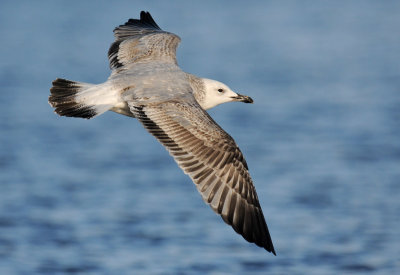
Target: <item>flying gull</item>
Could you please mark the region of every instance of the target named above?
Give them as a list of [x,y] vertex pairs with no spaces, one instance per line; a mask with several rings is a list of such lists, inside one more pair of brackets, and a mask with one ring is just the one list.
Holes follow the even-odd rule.
[[181,39],[177,35],[162,30],[153,19],[150,13],[142,11],[139,19],[130,19],[123,25],[118,26],[114,31],[115,39],[108,52],[111,74],[106,82],[99,84],[77,82],[59,78],[53,81],[48,101],[58,115],[90,119],[109,110],[124,115],[136,118],[168,151],[183,171],[192,179],[205,202],[228,224],[245,239],[275,254],[271,238],[245,159],[232,137],[223,130],[205,111],[222,103],[237,101],[247,103],[254,102],[250,97],[233,92],[227,85],[217,81],[199,77],[182,71],[176,60],[176,49]]

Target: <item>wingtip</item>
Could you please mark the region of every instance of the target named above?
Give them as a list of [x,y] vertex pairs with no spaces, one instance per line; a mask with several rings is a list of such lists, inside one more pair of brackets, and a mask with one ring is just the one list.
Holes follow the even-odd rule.
[[140,19],[142,19],[148,15],[149,15],[151,14],[147,11],[142,10],[140,13]]
[[140,14],[140,21],[143,23],[151,25],[153,27],[158,28],[156,29],[161,29],[155,21],[150,13],[151,12],[145,11],[141,11]]
[[[269,236],[269,240],[266,246],[263,247],[269,252],[276,256],[276,252],[274,248],[274,245],[273,245],[271,237]],[[269,231],[268,234],[269,235]]]
[[140,13],[140,20],[144,20],[142,19],[147,15],[145,14],[149,12],[146,11],[143,11],[143,9]]
[[271,253],[276,256],[276,252],[272,243],[272,242],[271,238],[269,242],[268,242],[263,246],[262,246],[264,249],[270,253]]

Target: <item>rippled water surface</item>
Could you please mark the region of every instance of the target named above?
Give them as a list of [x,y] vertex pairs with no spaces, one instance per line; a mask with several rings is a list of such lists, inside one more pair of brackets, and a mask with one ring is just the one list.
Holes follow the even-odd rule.
[[[102,274],[394,274],[400,271],[400,17],[399,1],[248,1],[241,3],[226,1],[145,1],[96,1],[1,1],[0,6],[1,59],[0,71],[0,274],[37,274],[70,273]],[[114,27],[139,14],[142,9],[149,10],[162,28],[180,35],[182,42],[178,50],[179,63],[184,70],[205,77],[221,80],[236,90],[254,97],[255,105],[232,103],[209,111],[217,122],[234,137],[247,159],[277,252],[276,257],[242,239],[203,203],[190,179],[183,174],[166,152],[135,120],[109,112],[93,120],[61,118],[53,114],[47,102],[51,81],[57,77],[95,83],[104,82],[109,73],[106,55]]]

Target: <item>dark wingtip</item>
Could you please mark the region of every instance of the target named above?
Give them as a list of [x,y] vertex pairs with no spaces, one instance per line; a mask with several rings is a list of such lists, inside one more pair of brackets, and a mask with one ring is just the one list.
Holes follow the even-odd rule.
[[150,13],[145,11],[141,11],[140,14],[140,19],[129,19],[126,23],[115,28],[114,31],[115,32],[120,28],[126,26],[132,25],[132,26],[148,28],[154,28],[160,30],[162,30],[161,29],[154,20]]
[[143,21],[149,16],[151,17],[150,13],[147,11],[141,11],[140,14],[140,20],[144,20]]
[[275,256],[277,256],[275,250],[273,246],[271,249],[272,250],[268,252],[270,252]]
[[264,236],[262,244],[261,243],[257,243],[257,240],[255,241],[256,245],[263,247],[266,250],[276,256],[276,252],[273,245],[271,237],[267,226],[265,222],[265,227],[266,231]]
[[143,23],[148,24],[155,28],[160,29],[161,29],[157,24],[149,12],[143,11],[141,11],[140,14],[140,21]]

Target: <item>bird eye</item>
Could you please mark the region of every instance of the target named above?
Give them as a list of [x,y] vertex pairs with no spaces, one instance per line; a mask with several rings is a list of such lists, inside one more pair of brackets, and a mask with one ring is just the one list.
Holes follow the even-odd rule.
[[218,89],[219,94],[220,93],[223,93],[225,91],[222,89]]

